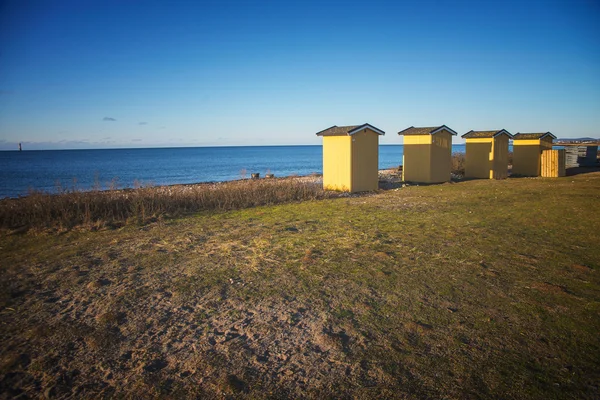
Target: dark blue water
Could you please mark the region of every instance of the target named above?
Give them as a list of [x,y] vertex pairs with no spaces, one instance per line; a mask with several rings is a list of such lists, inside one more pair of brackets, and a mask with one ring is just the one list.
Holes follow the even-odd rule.
[[[113,185],[119,188],[134,187],[136,183],[158,185],[232,180],[250,176],[250,173],[257,172],[264,176],[268,171],[276,176],[303,175],[322,172],[322,146],[257,146],[253,147],[215,147],[126,149],[70,150],[26,151],[0,151],[0,198],[24,195],[31,189],[53,192],[59,188],[88,190],[96,186],[106,189]],[[402,163],[403,145],[380,145],[379,169],[398,166]],[[453,152],[465,152],[465,145],[453,145]]]

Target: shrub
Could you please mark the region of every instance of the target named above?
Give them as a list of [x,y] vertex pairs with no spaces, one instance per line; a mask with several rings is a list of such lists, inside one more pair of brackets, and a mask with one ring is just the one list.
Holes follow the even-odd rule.
[[465,172],[465,153],[456,152],[452,154],[452,161],[451,172],[454,174],[464,176]]

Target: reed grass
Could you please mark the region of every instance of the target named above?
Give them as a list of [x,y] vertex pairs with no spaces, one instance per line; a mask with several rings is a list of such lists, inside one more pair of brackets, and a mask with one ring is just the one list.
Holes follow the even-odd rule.
[[120,226],[130,223],[142,224],[166,216],[170,217],[207,210],[229,210],[297,201],[319,199],[338,196],[338,194],[324,191],[319,184],[293,179],[245,180],[210,184],[163,186],[142,186],[135,189],[111,190],[103,191],[96,189],[89,191],[81,191],[74,187],[57,194],[39,191],[31,191],[29,195],[21,198],[0,200],[0,228],[12,230],[25,230],[33,228],[44,229],[48,228],[64,230],[79,226],[86,226],[93,230],[103,227]]

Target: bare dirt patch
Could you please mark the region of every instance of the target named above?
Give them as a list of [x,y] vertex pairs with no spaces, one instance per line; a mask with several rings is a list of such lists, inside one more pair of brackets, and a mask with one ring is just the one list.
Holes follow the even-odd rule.
[[573,270],[574,271],[582,273],[589,273],[594,272],[594,270],[588,266],[579,264],[572,264],[571,267]]
[[559,294],[572,295],[572,294],[565,286],[553,284],[548,282],[538,282],[531,286],[534,288],[543,292],[548,293]]

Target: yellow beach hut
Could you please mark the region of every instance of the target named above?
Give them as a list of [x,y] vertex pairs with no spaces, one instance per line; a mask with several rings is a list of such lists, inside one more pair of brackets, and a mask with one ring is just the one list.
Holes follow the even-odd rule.
[[529,176],[540,176],[541,170],[541,156],[543,150],[552,149],[552,141],[557,138],[549,131],[544,133],[518,133],[513,136],[513,162],[512,175]]
[[361,125],[343,126],[333,126],[315,134],[323,138],[323,185],[324,189],[354,192],[378,190],[378,162],[379,136],[386,133],[370,124],[366,123]]
[[404,136],[403,177],[403,181],[429,183],[439,183],[451,180],[451,164],[452,136],[457,134],[455,131],[444,125],[435,127],[410,127],[397,133]]
[[466,139],[466,152],[465,177],[470,178],[497,179],[505,179],[508,175],[508,150],[509,140],[513,137],[508,131],[501,129],[502,130],[484,131],[473,131],[473,129],[460,137]]

